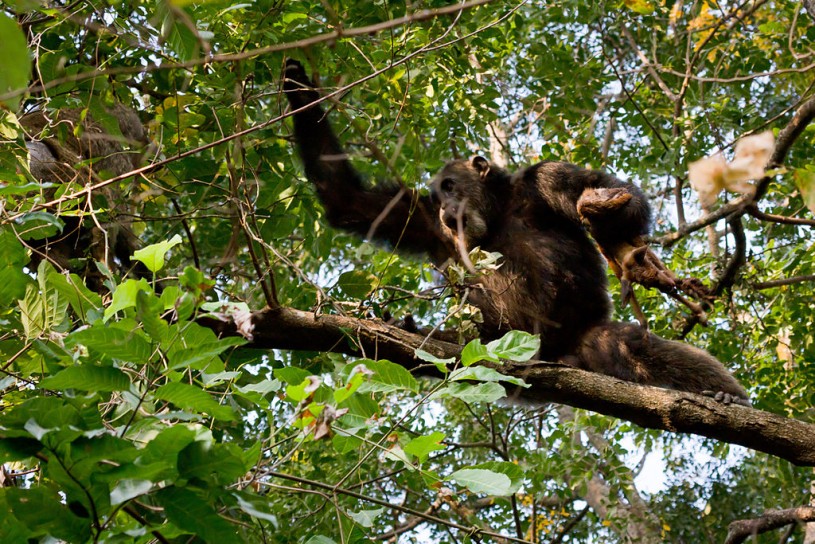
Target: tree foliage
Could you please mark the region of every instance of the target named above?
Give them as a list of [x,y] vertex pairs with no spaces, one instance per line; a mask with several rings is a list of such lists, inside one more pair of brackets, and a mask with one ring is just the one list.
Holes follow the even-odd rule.
[[[757,0],[739,2],[632,0],[617,2],[422,1],[417,3],[259,0],[243,3],[174,0],[90,2],[7,0],[0,10],[0,196],[0,513],[0,541],[135,542],[344,542],[390,541],[679,542],[724,541],[730,522],[811,503],[811,470],[724,442],[642,429],[632,423],[557,404],[517,405],[529,385],[507,368],[535,357],[536,338],[516,332],[486,345],[475,339],[451,360],[423,345],[413,372],[366,347],[353,327],[329,347],[318,333],[296,351],[257,344],[249,310],[291,308],[366,321],[391,316],[472,332],[478,316],[429,264],[327,228],[321,207],[294,153],[281,78],[285,57],[297,57],[317,76],[334,124],[359,170],[372,180],[421,187],[447,159],[479,153],[519,166],[541,160],[565,160],[634,180],[648,192],[657,213],[653,245],[673,271],[701,279],[715,288],[706,328],[682,306],[653,291],[635,291],[653,332],[704,347],[727,365],[748,388],[756,408],[812,423],[814,366],[812,212],[815,208],[815,130],[812,119],[815,22],[803,3]],[[100,157],[71,160],[72,179],[36,180],[24,114],[43,111],[52,122],[40,138],[52,147],[92,133],[91,126],[126,142],[114,112],[120,104],[137,112],[149,138],[142,168],[122,174],[106,170]],[[754,195],[721,195],[712,209],[703,209],[687,181],[688,163],[718,151],[731,158],[736,140],[766,130],[793,137]],[[78,237],[64,260],[40,255],[80,229],[96,229],[92,242]],[[131,262],[115,251],[91,254],[124,233],[137,248]],[[789,513],[788,528],[801,538],[810,511]],[[246,334],[219,336],[224,319]],[[615,319],[633,319],[630,307],[617,307]]]

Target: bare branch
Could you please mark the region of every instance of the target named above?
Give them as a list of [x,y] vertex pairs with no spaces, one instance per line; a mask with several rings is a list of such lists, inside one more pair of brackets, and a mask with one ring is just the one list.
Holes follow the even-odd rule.
[[773,214],[769,214],[762,212],[754,205],[747,208],[747,213],[756,218],[765,221],[782,224],[787,224],[809,226],[815,226],[815,220],[802,218],[790,217]]
[[730,523],[725,544],[738,544],[756,535],[789,525],[801,523],[815,522],[815,507],[802,506],[796,508],[768,511],[758,518],[745,520],[738,520]]
[[803,275],[799,276],[796,276],[774,280],[770,280],[763,282],[753,283],[753,289],[760,290],[806,282],[815,281],[815,275]]

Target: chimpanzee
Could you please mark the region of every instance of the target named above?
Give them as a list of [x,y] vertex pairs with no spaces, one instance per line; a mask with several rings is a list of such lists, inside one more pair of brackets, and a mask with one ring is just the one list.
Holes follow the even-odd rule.
[[398,250],[427,254],[437,266],[451,259],[467,262],[467,252],[477,246],[503,255],[503,265],[479,276],[469,299],[483,312],[482,337],[490,339],[514,329],[541,335],[540,357],[634,382],[698,393],[712,393],[725,402],[749,403],[745,390],[719,361],[701,349],[655,336],[637,324],[611,321],[604,260],[589,235],[589,231],[606,254],[649,232],[652,211],[642,190],[611,175],[559,162],[543,162],[512,174],[481,157],[448,162],[432,181],[430,196],[397,185],[368,187],[350,163],[320,106],[311,104],[320,97],[299,61],[287,60],[283,89],[294,110],[295,139],[308,179],[314,184],[331,226],[387,242]]

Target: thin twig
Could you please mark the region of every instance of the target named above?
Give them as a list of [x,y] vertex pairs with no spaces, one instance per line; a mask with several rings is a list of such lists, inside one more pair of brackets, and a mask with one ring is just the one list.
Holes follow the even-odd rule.
[[108,77],[124,74],[138,74],[161,70],[188,69],[209,64],[241,61],[276,52],[307,48],[316,44],[336,41],[345,38],[369,35],[409,23],[427,20],[456,13],[493,2],[496,0],[474,0],[452,5],[432,10],[424,10],[388,21],[351,29],[339,28],[329,32],[293,42],[272,45],[240,53],[229,53],[212,55],[177,63],[157,64],[150,66],[133,66],[92,70],[53,80],[45,84],[13,90],[0,95],[0,102],[28,94],[34,94],[68,83],[74,83],[99,77]]
[[[296,115],[332,98],[343,94],[355,87],[395,68],[426,52],[434,49],[435,44],[447,35],[446,31],[441,37],[392,63],[336,90],[323,96],[300,108],[292,110],[233,134],[225,136],[217,140],[177,154],[154,163],[94,184],[90,184],[81,190],[70,193],[54,200],[33,206],[25,212],[21,212],[3,219],[0,224],[5,224],[15,221],[27,213],[45,209],[88,195],[92,192],[136,175],[145,174],[159,169],[178,160],[194,155],[266,128],[287,118]],[[486,3],[494,0],[479,0],[468,3],[458,4],[456,11],[448,8],[443,9],[444,14],[465,9]],[[445,46],[468,37],[474,33],[449,41],[445,42]],[[5,95],[0,95],[0,101],[5,99]],[[493,25],[486,25],[482,28],[488,28]],[[346,30],[343,35],[349,35]]]
[[273,477],[297,482],[301,484],[326,490],[396,510],[445,526],[463,531],[472,536],[482,535],[526,544],[530,544],[529,541],[506,535],[503,535],[476,527],[468,527],[452,521],[442,519],[435,516],[426,514],[417,510],[388,502],[384,500],[362,494],[340,487],[333,486],[316,480],[310,480],[292,475],[274,471],[270,471],[266,473]]

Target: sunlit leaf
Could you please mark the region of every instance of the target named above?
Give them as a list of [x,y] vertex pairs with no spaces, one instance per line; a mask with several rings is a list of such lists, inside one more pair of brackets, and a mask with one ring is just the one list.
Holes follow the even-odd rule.
[[457,483],[465,487],[474,493],[481,493],[492,495],[505,496],[511,494],[512,485],[509,477],[504,474],[484,469],[462,469],[452,473],[448,479]]
[[170,240],[157,243],[138,250],[134,253],[133,258],[142,262],[150,271],[154,273],[163,268],[166,254],[170,249],[182,243],[181,235],[175,235]]

